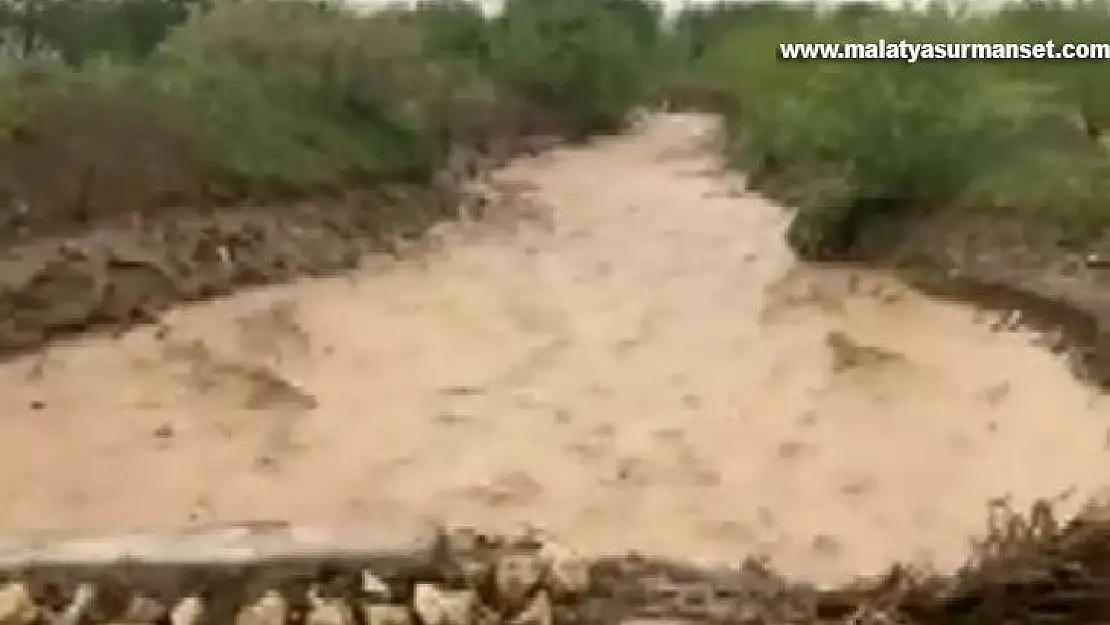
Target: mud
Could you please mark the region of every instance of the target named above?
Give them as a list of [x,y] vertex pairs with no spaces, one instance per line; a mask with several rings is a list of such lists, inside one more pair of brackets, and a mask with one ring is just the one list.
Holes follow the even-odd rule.
[[286,281],[296,276],[332,272],[355,266],[363,253],[372,247],[362,208],[340,206],[322,211],[314,207],[292,207],[279,211],[246,209],[204,217],[188,216],[131,227],[100,228],[82,237],[37,241],[8,248],[0,264],[0,309],[5,319],[0,329],[0,352],[10,355],[65,336],[103,328],[119,334],[135,324],[157,322],[160,314],[175,304],[211,298],[229,293],[234,287]]

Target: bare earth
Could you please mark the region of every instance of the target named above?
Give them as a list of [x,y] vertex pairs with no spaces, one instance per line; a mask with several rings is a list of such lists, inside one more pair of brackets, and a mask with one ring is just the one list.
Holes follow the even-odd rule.
[[439,249],[411,261],[373,260],[358,275],[274,288],[179,311],[168,318],[165,337],[148,328],[116,341],[93,338],[0,366],[0,502],[0,527],[102,531],[253,519],[319,523],[370,522],[393,528],[420,528],[437,519],[498,529],[531,520],[586,551],[627,550],[720,560],[763,551],[789,572],[827,581],[879,570],[895,559],[917,559],[948,568],[963,559],[969,535],[982,531],[985,501],[1010,493],[1017,504],[1063,492],[1065,512],[1102,486],[1110,466],[1106,432],[1110,405],[1076,384],[1054,358],[1024,335],[994,332],[969,309],[930,301],[883,277],[796,266],[781,239],[788,215],[716,174],[704,138],[711,125],[705,117],[674,115],[650,119],[642,133],[517,163],[500,175],[505,185],[534,193],[539,204],[484,225],[444,228]]

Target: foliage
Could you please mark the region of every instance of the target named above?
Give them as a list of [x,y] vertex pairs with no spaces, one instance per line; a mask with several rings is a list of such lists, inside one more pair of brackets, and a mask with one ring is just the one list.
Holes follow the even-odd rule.
[[[19,66],[55,55],[102,89],[161,108],[191,137],[213,183],[233,198],[266,195],[304,195],[392,181],[427,182],[457,143],[481,144],[490,137],[527,130],[514,118],[527,115],[556,121],[544,129],[579,138],[598,131],[617,131],[646,93],[650,70],[641,63],[659,39],[659,8],[640,0],[513,1],[503,14],[493,19],[467,0],[420,0],[414,7],[392,6],[372,13],[356,12],[339,3],[288,0],[45,0],[38,4],[0,0],[0,29],[16,42],[10,62]],[[0,97],[0,129],[19,127],[34,108],[34,95],[17,89]]]
[[43,51],[56,52],[70,65],[79,66],[100,56],[132,60],[143,58],[154,50],[172,28],[184,22],[192,12],[205,8],[211,0],[38,0],[33,2],[13,0],[0,0],[0,30],[11,48],[24,56]]
[[630,109],[641,103],[650,91],[651,68],[644,62],[653,56],[654,36],[648,33],[647,23],[655,16],[653,8],[631,0],[508,0],[496,24],[492,39],[491,68],[497,78],[535,104],[547,106],[564,118],[578,136],[617,131],[623,127]]
[[[709,7],[682,18],[696,45],[690,48],[696,70],[728,94],[725,112],[730,159],[770,189],[790,189],[791,199],[802,203],[788,238],[797,251],[808,258],[846,255],[873,227],[941,208],[961,206],[966,210],[1002,210],[1093,233],[1110,223],[1110,214],[1096,198],[1106,185],[1095,179],[1107,171],[1107,152],[1091,139],[1110,119],[1105,64],[1097,61],[919,62],[910,66],[900,61],[782,61],[777,55],[779,42],[872,42],[876,40],[922,42],[1097,42],[1110,24],[1107,3],[1051,4],[1041,2],[1011,6],[996,14],[969,13],[961,7],[936,4],[921,12],[852,6],[831,13],[791,6]],[[1077,212],[1062,204],[1085,206]]]

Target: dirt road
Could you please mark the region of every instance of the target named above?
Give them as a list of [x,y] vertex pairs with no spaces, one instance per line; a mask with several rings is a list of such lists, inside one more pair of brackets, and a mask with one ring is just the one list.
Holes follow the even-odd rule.
[[1064,509],[1101,486],[1110,466],[1106,430],[1110,406],[1073,382],[1059,363],[1025,336],[993,332],[967,309],[928,300],[880,277],[796,267],[782,242],[785,212],[738,191],[717,174],[703,139],[711,124],[703,117],[674,115],[650,120],[642,133],[517,163],[500,175],[507,186],[531,191],[539,203],[518,220],[444,229],[441,249],[417,261],[371,260],[358,275],[267,290],[178,311],[167,319],[168,331],[142,330],[118,340],[88,339],[0,366],[0,526],[106,530],[256,518],[331,523],[364,520],[394,528],[417,528],[438,519],[497,528],[532,520],[583,549],[610,552],[626,548],[717,560],[762,550],[791,572],[825,581],[878,570],[895,558],[928,559],[945,568],[960,562],[969,534],[982,530],[985,500],[1012,492],[1016,504],[1075,488]]

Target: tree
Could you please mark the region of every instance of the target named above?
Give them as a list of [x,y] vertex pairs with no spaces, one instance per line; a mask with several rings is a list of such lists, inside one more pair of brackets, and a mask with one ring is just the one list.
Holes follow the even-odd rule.
[[78,66],[92,58],[105,55],[130,59],[143,58],[155,49],[172,28],[185,21],[192,11],[205,8],[210,0],[0,0],[0,38],[16,49],[21,56],[28,57],[47,50],[58,53],[69,64]]

